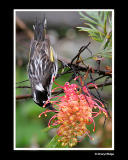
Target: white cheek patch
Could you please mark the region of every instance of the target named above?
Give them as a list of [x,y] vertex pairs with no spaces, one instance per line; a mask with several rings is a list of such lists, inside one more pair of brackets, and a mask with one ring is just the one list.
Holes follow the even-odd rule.
[[40,83],[36,85],[35,88],[40,91],[43,91],[44,89],[41,83]]

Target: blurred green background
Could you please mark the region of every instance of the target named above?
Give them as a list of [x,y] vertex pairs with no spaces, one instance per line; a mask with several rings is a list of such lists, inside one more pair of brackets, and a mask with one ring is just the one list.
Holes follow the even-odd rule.
[[[83,26],[83,22],[80,18],[79,12],[64,12],[60,14],[53,12],[32,12],[33,14],[26,12],[19,12],[17,11],[15,15],[22,19],[22,20],[32,31],[32,26],[34,23],[34,17],[33,20],[31,14],[40,18],[45,14],[47,18],[48,22],[48,31],[50,38],[52,44],[57,53],[66,58],[71,59],[77,53],[81,46],[87,44],[90,40],[91,44],[89,47],[92,52],[96,51],[100,45],[96,42],[92,41],[85,32],[80,32],[75,28],[78,26]],[[16,103],[16,147],[19,148],[41,148],[45,148],[48,144],[54,135],[56,135],[56,129],[53,129],[46,131],[42,129],[46,128],[49,120],[52,117],[53,113],[49,113],[47,117],[42,116],[40,119],[38,116],[41,112],[45,110],[34,103],[32,99],[17,100]],[[110,119],[106,120],[105,128],[103,127],[105,116],[101,115],[95,118],[96,126],[96,130],[95,132],[91,132],[91,136],[95,137],[94,141],[90,141],[88,137],[85,137],[83,141],[79,143],[74,147],[79,148],[112,148],[112,120]],[[16,32],[16,82],[19,82],[28,79],[27,71],[28,57],[29,48],[30,44],[30,40],[24,31],[17,27]],[[105,86],[102,91],[99,89],[101,95],[109,104],[109,109],[111,114],[112,100],[112,86]],[[27,88],[16,88],[16,95],[20,95],[31,94],[31,89]],[[56,80],[56,82],[63,85],[69,78],[70,74],[62,76]],[[107,65],[111,65],[112,61],[107,59],[103,62],[101,67],[103,68]],[[21,84],[17,84],[17,86],[21,86],[30,85],[28,81]],[[93,61],[88,62],[92,66],[96,65]],[[97,81],[97,84],[104,81],[103,79]],[[92,131],[93,125],[87,126]],[[87,57],[90,53],[85,53]],[[53,88],[57,86],[54,83]],[[54,16],[55,21],[52,20]],[[49,23],[51,19],[52,23]],[[93,77],[98,76],[97,74]]]

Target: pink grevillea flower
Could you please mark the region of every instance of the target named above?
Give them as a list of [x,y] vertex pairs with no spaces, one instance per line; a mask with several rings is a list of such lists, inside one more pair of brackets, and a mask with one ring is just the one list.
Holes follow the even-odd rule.
[[[96,117],[103,112],[107,118],[107,112],[104,108],[104,106],[100,101],[95,98],[92,97],[89,92],[86,86],[81,87],[76,84],[69,84],[67,81],[64,86],[60,86],[56,88],[62,88],[64,91],[64,96],[61,97],[57,96],[58,100],[54,101],[52,101],[53,96],[48,102],[52,103],[53,105],[57,110],[56,114],[50,119],[48,126],[53,125],[51,126],[59,125],[59,127],[57,131],[57,133],[60,137],[58,141],[62,143],[62,146],[66,146],[67,144],[70,148],[71,147],[76,145],[78,141],[78,136],[84,136],[88,135],[90,139],[94,139],[93,138],[89,136],[90,131],[87,129],[87,125],[94,124],[94,128],[93,131],[95,131],[95,124],[94,117]],[[45,114],[45,117],[47,112],[50,112],[50,110],[47,110],[39,115],[44,114]],[[91,83],[87,85],[92,85],[97,88],[96,84]],[[97,109],[99,110],[94,112],[93,109]]]

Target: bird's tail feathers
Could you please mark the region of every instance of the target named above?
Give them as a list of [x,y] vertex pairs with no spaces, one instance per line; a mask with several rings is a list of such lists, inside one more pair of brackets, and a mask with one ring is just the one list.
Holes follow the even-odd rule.
[[34,40],[40,41],[44,41],[46,35],[47,21],[45,17],[44,19],[41,23],[36,17],[36,22],[34,26],[33,24],[34,34]]

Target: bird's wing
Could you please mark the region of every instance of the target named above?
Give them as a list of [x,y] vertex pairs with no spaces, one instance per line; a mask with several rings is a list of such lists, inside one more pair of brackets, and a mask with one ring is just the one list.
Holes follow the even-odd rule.
[[48,90],[50,86],[52,79],[54,70],[55,70],[56,65],[51,61],[49,52],[48,48],[50,47],[46,46],[46,42],[44,43],[45,42],[40,42],[40,43],[36,41],[33,41],[31,45],[30,56],[29,68],[30,74],[31,77],[30,77],[33,81],[33,83],[38,85],[38,83],[41,87],[41,84],[43,88]]

